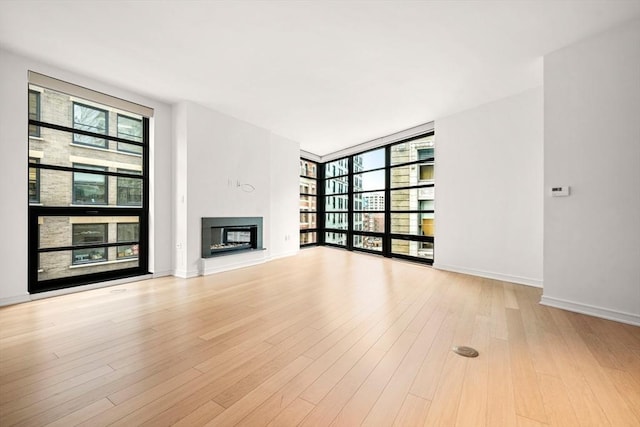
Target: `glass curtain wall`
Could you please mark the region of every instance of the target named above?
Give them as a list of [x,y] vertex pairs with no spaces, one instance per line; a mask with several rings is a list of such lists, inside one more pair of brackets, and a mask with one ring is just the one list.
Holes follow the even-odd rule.
[[[385,146],[318,165],[324,176],[320,178],[319,190],[315,198],[324,212],[318,211],[321,218],[317,229],[324,240],[317,243],[380,254],[389,257],[398,257],[432,264],[434,257],[435,186],[434,165],[435,160],[434,133],[430,132]],[[303,194],[301,185],[301,206],[307,194]]]
[[28,185],[29,199],[29,291],[33,293],[107,280],[144,274],[148,272],[148,149],[149,117],[58,91],[40,84],[30,83],[28,93],[29,109],[28,161],[29,169]]

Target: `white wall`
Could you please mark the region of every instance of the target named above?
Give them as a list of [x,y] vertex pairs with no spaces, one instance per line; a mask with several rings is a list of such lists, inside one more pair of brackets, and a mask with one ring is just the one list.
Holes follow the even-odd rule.
[[[177,141],[176,172],[176,208],[178,221],[186,220],[176,229],[176,276],[190,277],[262,262],[270,258],[295,253],[298,245],[298,169],[299,145],[276,136],[266,130],[190,102],[184,102],[176,106],[178,113],[174,114],[174,129],[180,129],[180,137]],[[201,260],[201,217],[228,217],[232,216],[263,217],[263,245],[266,251],[244,253]],[[285,234],[292,237],[285,242]]]
[[270,199],[271,213],[271,237],[269,246],[271,258],[286,256],[296,254],[299,250],[299,211],[300,207],[299,184],[300,169],[299,164],[300,152],[298,143],[272,134],[271,139],[271,195]]
[[0,182],[0,197],[2,201],[0,212],[0,230],[4,243],[0,249],[0,267],[3,277],[0,283],[0,305],[28,300],[27,279],[27,182],[28,134],[27,99],[28,71],[30,70],[154,108],[155,114],[152,123],[152,145],[150,153],[150,178],[155,191],[151,191],[150,228],[150,270],[157,276],[171,273],[171,234],[166,232],[171,226],[171,158],[171,107],[155,100],[64,70],[0,49],[0,128],[0,168],[2,175]]
[[514,96],[477,107],[436,121],[436,193],[435,252],[434,267],[529,285],[542,286],[543,208],[542,192],[543,180],[543,110],[542,88],[536,88]]
[[[547,55],[544,68],[545,127],[544,278],[544,304],[640,325],[640,20],[628,24]],[[550,186],[571,185],[571,197],[551,199],[549,192]]]

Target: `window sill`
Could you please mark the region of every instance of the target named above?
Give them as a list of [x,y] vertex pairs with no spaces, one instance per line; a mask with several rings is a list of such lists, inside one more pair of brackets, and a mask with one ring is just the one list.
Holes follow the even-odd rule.
[[114,260],[109,261],[97,262],[90,262],[81,264],[71,265],[70,264],[69,269],[83,268],[87,267],[107,265],[123,263],[134,261],[138,261],[138,258],[128,258],[124,259]]
[[44,141],[46,140],[42,137],[33,136],[29,136],[29,139],[32,140],[40,141]]

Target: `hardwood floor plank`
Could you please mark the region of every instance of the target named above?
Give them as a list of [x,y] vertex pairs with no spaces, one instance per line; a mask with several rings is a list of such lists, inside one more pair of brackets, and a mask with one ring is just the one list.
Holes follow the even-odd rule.
[[174,427],[191,427],[204,425],[223,412],[225,408],[210,400],[173,424]]
[[45,425],[47,427],[63,427],[74,426],[107,410],[114,406],[112,402],[105,398],[95,402],[83,408],[73,412],[53,422]]
[[[293,426],[298,425],[308,414],[314,407],[314,405],[302,399],[297,399],[277,415],[278,416],[266,425],[270,427]],[[253,425],[252,423],[247,425]]]
[[[407,398],[409,391],[426,355],[429,351],[446,314],[445,310],[426,305],[421,311],[430,314],[405,358],[401,359],[400,364],[378,399],[365,418],[363,425],[392,425]],[[411,398],[410,403],[415,403],[415,399]]]
[[304,356],[300,356],[291,363],[254,389],[206,425],[212,426],[225,425],[233,425],[238,423],[249,413],[265,401],[280,388],[294,377],[306,367],[314,361]]
[[518,415],[543,423],[547,423],[547,417],[545,412],[537,377],[530,354],[529,346],[527,342],[520,310],[507,308],[507,316],[509,335],[509,344],[512,378],[514,386],[516,411]]
[[512,379],[511,366],[511,361],[509,351],[509,345],[506,340],[491,338],[489,344],[488,353],[489,365],[488,390],[486,426],[514,426],[517,422],[514,387]]
[[[399,364],[404,358],[406,354],[414,343],[417,337],[416,332],[411,332],[406,331],[401,335],[387,352],[355,393],[344,406],[332,423],[333,426],[347,426],[360,425],[364,420],[395,372]],[[386,402],[381,402],[381,404],[386,404]]]
[[567,426],[567,427],[579,425],[575,412],[568,397],[569,391],[560,379],[548,374],[539,374],[538,377],[546,412],[549,419],[553,421],[553,426]]
[[393,423],[393,427],[416,426],[424,425],[429,409],[430,401],[408,393],[405,399],[397,414],[396,418]]
[[491,325],[489,320],[485,315],[481,314],[487,311],[480,311],[475,320],[474,331],[473,336],[468,344],[482,353],[476,358],[470,359],[467,363],[466,373],[462,387],[460,401],[455,426],[469,426],[478,427],[486,425],[488,400],[489,398],[493,398],[488,387],[489,369],[489,354]]

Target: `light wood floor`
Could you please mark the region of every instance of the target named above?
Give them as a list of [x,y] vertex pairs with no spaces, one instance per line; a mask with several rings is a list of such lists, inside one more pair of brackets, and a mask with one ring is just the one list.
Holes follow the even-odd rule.
[[[0,426],[43,426],[164,425],[377,426],[461,425],[474,426],[640,426],[640,328],[540,306],[540,289],[434,270],[428,267],[327,248],[304,249],[300,255],[241,270],[192,279],[163,278],[47,299],[0,309]],[[477,359],[462,358],[451,351],[452,345],[471,345],[481,352]]]

